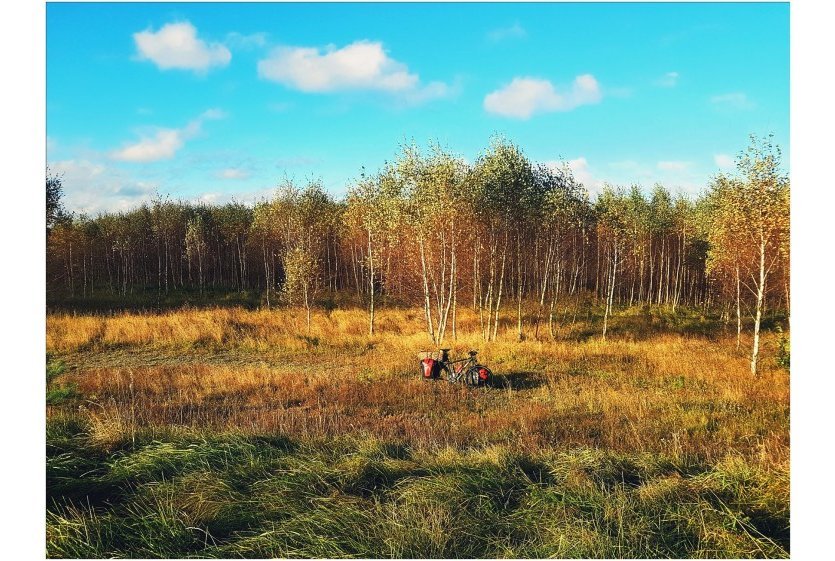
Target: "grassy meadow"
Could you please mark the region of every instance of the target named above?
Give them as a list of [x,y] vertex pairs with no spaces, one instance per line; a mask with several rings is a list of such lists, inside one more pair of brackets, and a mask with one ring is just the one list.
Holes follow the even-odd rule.
[[553,341],[545,324],[534,337],[535,309],[525,320],[526,339],[517,342],[514,315],[504,316],[496,342],[482,341],[477,313],[460,308],[453,357],[473,348],[496,375],[493,388],[474,388],[420,380],[416,353],[430,349],[421,310],[379,309],[373,337],[368,335],[367,313],[360,309],[315,310],[309,334],[303,309],[185,308],[161,312],[51,313],[47,316],[47,554],[51,557],[785,557],[789,556],[789,374],[784,355],[785,337],[772,318],[764,324],[760,375],[750,375],[747,336],[737,351],[735,327],[694,310],[638,307],[620,311],[611,319],[607,341],[600,340],[601,310],[588,306],[579,313],[560,312]]

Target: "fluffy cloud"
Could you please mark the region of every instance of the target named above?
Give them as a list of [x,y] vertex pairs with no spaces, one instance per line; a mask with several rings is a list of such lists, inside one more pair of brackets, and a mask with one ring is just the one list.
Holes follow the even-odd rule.
[[568,167],[576,180],[584,186],[592,197],[598,196],[606,185],[626,187],[633,185],[640,185],[646,194],[650,185],[661,183],[671,189],[673,193],[680,192],[696,195],[703,190],[705,177],[693,170],[693,163],[674,161],[657,162],[653,165],[632,160],[623,160],[604,163],[592,166],[584,156],[566,162],[550,161],[545,164],[553,169],[558,170]]
[[575,179],[585,187],[593,195],[598,193],[602,190],[603,182],[594,177],[587,160],[584,156],[567,161],[567,164]]
[[358,41],[339,49],[329,45],[324,51],[314,47],[279,47],[273,50],[269,57],[258,62],[259,76],[305,92],[329,92],[346,89],[366,89],[390,91],[403,91],[415,88],[419,82],[418,74],[410,73],[406,65],[390,58],[384,51],[381,42]]
[[511,118],[526,119],[537,113],[560,111],[568,111],[582,105],[597,103],[603,98],[597,81],[590,73],[576,77],[570,88],[562,92],[558,91],[550,81],[531,77],[518,77],[500,89],[489,94],[485,97],[483,105],[487,112]]
[[241,203],[251,205],[270,197],[275,193],[275,186],[266,186],[260,188],[243,191],[236,189],[233,191],[217,191],[205,192],[187,199],[195,203],[200,203],[217,205],[221,205],[232,202]]
[[150,60],[162,70],[173,69],[180,69],[204,72],[214,66],[225,66],[231,61],[231,54],[228,48],[220,43],[208,43],[198,38],[196,28],[188,22],[166,24],[160,30],[155,32],[150,30],[134,33],[133,37],[137,48],[138,56],[141,60]]
[[50,163],[50,169],[56,173],[62,175],[65,194],[64,203],[68,210],[90,214],[102,211],[130,210],[143,201],[150,199],[157,190],[157,185],[151,182],[138,181],[130,177],[120,170],[83,159],[70,159]]
[[749,99],[745,93],[741,92],[734,92],[720,95],[715,95],[710,98],[711,103],[717,106],[735,109],[752,109],[755,104]]
[[225,115],[220,109],[210,109],[202,114],[182,128],[178,129],[163,128],[157,130],[153,136],[142,138],[138,141],[111,152],[110,157],[115,160],[131,162],[148,162],[171,159],[187,140],[197,135],[200,131],[204,120],[222,119]]
[[675,87],[677,83],[679,76],[678,72],[672,71],[674,72],[668,72],[659,78],[654,81],[655,85],[668,88]]
[[182,130],[176,129],[164,129],[157,131],[153,138],[144,138],[133,144],[128,145],[123,148],[112,153],[111,157],[116,160],[135,162],[147,162],[173,158],[175,152],[181,148],[184,142],[184,134]]
[[258,62],[258,73],[261,78],[280,83],[288,87],[305,92],[325,93],[349,90],[365,90],[380,91],[396,95],[408,103],[415,104],[449,96],[455,89],[442,82],[421,83],[419,75],[411,72],[405,64],[389,57],[380,42],[358,41],[341,48],[332,45],[322,50],[315,47],[297,47],[281,46],[274,49],[268,57]]
[[586,158],[581,156],[575,159],[571,159],[566,162],[553,160],[545,162],[545,166],[554,171],[559,172],[567,168],[578,183],[582,184],[591,195],[597,194],[602,190],[603,182],[595,177]]
[[729,155],[725,154],[715,154],[714,157],[714,161],[717,167],[721,169],[728,169],[733,168],[735,163],[733,157]]
[[665,171],[676,171],[678,172],[687,170],[690,165],[690,162],[684,161],[659,161],[657,164],[658,169]]

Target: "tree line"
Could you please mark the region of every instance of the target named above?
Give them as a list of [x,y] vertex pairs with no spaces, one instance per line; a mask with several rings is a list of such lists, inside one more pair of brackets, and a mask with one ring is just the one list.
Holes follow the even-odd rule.
[[92,298],[101,293],[118,295],[196,291],[261,291],[265,306],[287,303],[305,306],[309,326],[311,309],[336,293],[353,294],[368,309],[369,333],[375,332],[375,311],[382,303],[421,306],[428,338],[437,343],[456,336],[456,312],[464,305],[477,311],[484,340],[497,338],[500,309],[515,308],[517,337],[553,335],[559,302],[592,297],[604,307],[603,338],[614,306],[642,305],[702,307],[736,319],[739,334],[744,311],[750,311],[755,323],[752,371],[756,370],[759,328],[765,306],[789,310],[789,180],[780,167],[780,151],[769,139],[751,139],[751,145],[739,155],[734,173],[717,175],[698,198],[674,194],[659,184],[646,193],[639,186],[623,187],[607,185],[592,199],[567,166],[555,167],[532,162],[515,144],[497,138],[472,164],[434,144],[427,151],[408,144],[378,171],[360,176],[341,199],[329,195],[319,181],[284,181],[271,197],[252,205],[237,203],[210,205],[157,198],[130,211],[70,216],[54,204],[56,184],[60,195],[60,178],[47,174],[47,192],[53,194],[47,222],[47,288],[55,297]]

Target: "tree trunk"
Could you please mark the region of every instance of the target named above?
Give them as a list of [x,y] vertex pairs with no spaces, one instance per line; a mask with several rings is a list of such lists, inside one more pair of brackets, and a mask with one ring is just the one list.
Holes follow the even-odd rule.
[[457,278],[457,274],[456,274],[454,290],[452,296],[452,330],[453,340],[457,340]]
[[446,332],[446,327],[449,315],[450,308],[453,300],[457,274],[457,258],[454,243],[454,234],[450,252],[451,258],[448,285],[448,294],[446,298],[445,308],[442,316],[439,320],[439,329],[438,340],[441,341],[444,339]]
[[436,340],[431,311],[431,302],[428,281],[428,276],[425,254],[425,247],[423,237],[418,238],[421,262],[422,281],[424,294],[424,308],[427,331],[433,344],[437,342]]
[[269,263],[267,257],[266,246],[265,242],[262,242],[262,250],[264,262],[265,272],[265,287],[267,308],[270,309],[270,278]]
[[738,351],[741,343],[741,331],[742,327],[741,316],[741,283],[740,279],[739,266],[737,265],[735,269],[736,277],[736,306],[737,328],[737,338],[736,347]]
[[604,321],[602,338],[605,342],[606,336],[608,324],[608,318],[611,312],[616,277],[618,254],[618,245],[616,240],[614,246],[612,271],[610,281],[609,293],[604,314]]
[[553,240],[550,240],[548,250],[546,253],[543,275],[541,281],[541,286],[539,306],[536,321],[534,339],[538,338],[538,332],[542,314],[544,310],[545,298],[548,285],[551,266],[551,259],[553,251]]
[[[303,291],[304,303],[306,310],[306,314],[307,334],[309,337],[311,329],[311,306],[308,288],[305,284]],[[303,282],[307,282],[306,278]]]
[[369,335],[374,335],[374,308],[375,300],[374,302],[375,288],[374,286],[375,276],[373,254],[372,237],[370,227],[368,230],[368,254],[370,274],[370,297],[369,320]]
[[506,232],[504,247],[502,255],[502,261],[499,280],[495,311],[495,316],[493,324],[492,340],[495,340],[497,336],[497,330],[499,318],[499,313],[502,295],[507,251],[507,234]]
[[759,282],[757,286],[757,297],[753,341],[753,345],[751,363],[751,371],[752,375],[756,376],[759,351],[759,334],[765,288],[766,277],[765,266],[765,241],[761,233],[759,248]]
[[517,269],[517,341],[522,341],[523,337],[522,328],[522,296],[523,292],[522,273],[521,244],[520,237],[517,233],[516,253]]

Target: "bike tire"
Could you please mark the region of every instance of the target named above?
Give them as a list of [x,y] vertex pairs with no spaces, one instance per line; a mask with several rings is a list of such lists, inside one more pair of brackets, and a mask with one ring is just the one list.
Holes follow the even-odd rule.
[[[477,365],[468,369],[465,378],[465,383],[469,386],[475,387],[488,386],[492,385],[493,376],[491,370],[485,366]],[[482,369],[486,371],[487,377],[483,380],[479,374]]]

